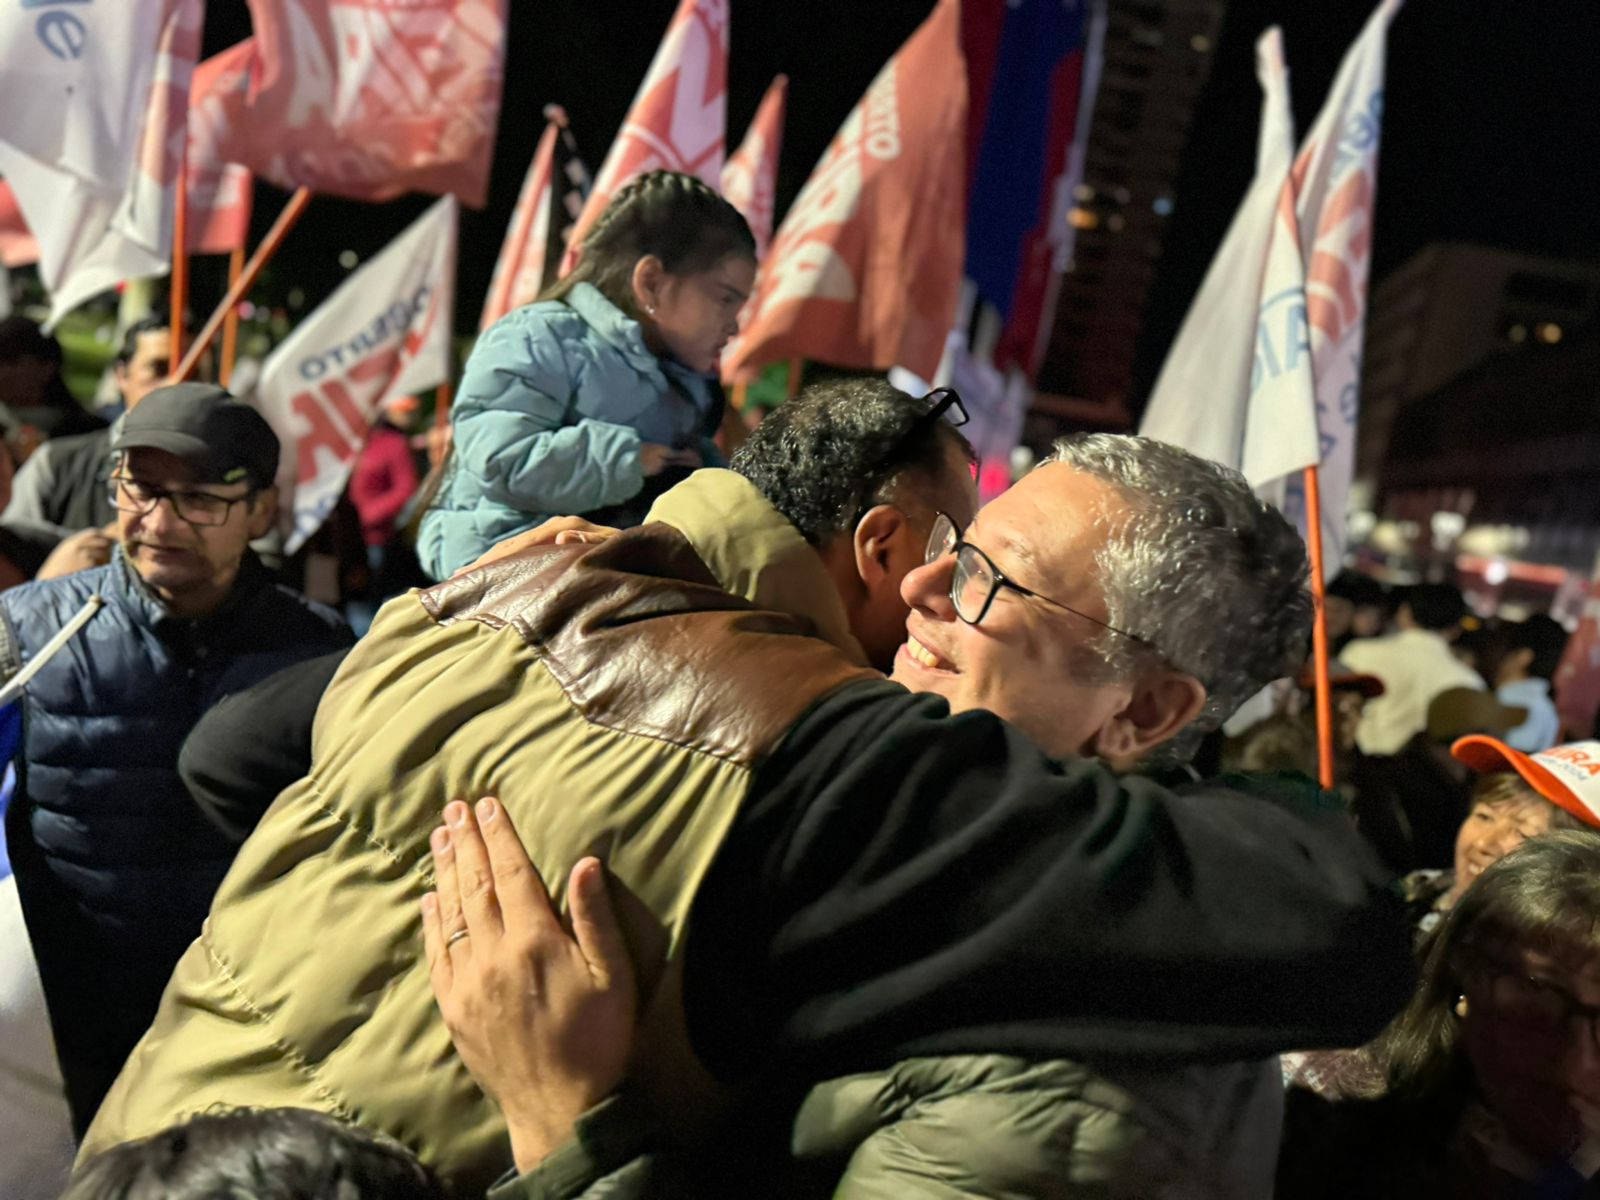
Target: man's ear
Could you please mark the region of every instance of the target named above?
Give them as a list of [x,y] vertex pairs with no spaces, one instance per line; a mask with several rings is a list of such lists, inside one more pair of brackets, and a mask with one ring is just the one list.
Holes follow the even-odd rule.
[[1204,707],[1207,697],[1205,687],[1192,675],[1162,667],[1156,674],[1138,682],[1126,705],[1101,726],[1094,738],[1094,752],[1119,769],[1130,769],[1155,749],[1169,741],[1197,717]]
[[909,520],[903,512],[892,505],[880,504],[869,510],[858,522],[852,539],[856,573],[866,591],[875,593],[886,586],[898,593],[900,582],[908,571],[918,564],[909,548],[914,539]]
[[644,255],[636,262],[631,277],[632,294],[639,310],[651,315],[660,302],[660,294],[668,276],[663,262],[657,255]]
[[265,536],[274,526],[277,514],[278,491],[275,485],[261,491],[250,505],[248,520],[248,533],[252,541]]

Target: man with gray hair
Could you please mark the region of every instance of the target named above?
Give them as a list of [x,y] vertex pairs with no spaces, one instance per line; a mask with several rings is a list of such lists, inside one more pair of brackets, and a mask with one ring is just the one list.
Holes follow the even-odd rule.
[[[826,1194],[937,1197],[994,1195],[1268,1197],[1282,1108],[1274,1053],[1299,1040],[1361,1040],[1399,1007],[1411,975],[1399,913],[1377,895],[1383,875],[1342,812],[1309,782],[1203,783],[1169,768],[1241,701],[1302,658],[1311,616],[1305,548],[1293,529],[1236,475],[1169,445],[1135,437],[1075,437],[963,528],[946,516],[934,521],[925,563],[904,578],[908,634],[894,661],[893,683],[852,683],[815,703],[769,760],[697,897],[683,963],[689,1045],[717,1079],[744,1084],[740,1132],[719,1137],[715,1163],[692,1165],[702,1195],[771,1190],[772,1161],[752,1155],[751,1113],[769,1102],[790,1153]],[[503,1195],[589,1195],[647,1195],[663,1159],[632,1157],[649,1142],[637,1097],[559,1113],[525,1082],[572,1070],[573,1056],[543,1060],[534,1023],[483,1020],[488,996],[520,993],[519,975],[453,890],[519,921],[516,896],[481,852],[466,806],[452,806],[445,842],[462,846],[441,870],[433,984],[463,1058],[507,1111],[519,1167],[543,1161]],[[592,1102],[619,1082],[609,1077],[578,1091]],[[544,995],[564,989],[528,967]],[[552,1151],[551,1129],[577,1133]],[[505,849],[504,824],[483,831]]]

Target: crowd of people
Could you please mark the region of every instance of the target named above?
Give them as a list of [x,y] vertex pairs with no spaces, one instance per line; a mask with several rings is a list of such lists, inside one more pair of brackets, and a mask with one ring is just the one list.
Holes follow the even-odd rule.
[[165,383],[173,332],[158,320],[130,328],[114,369],[123,404],[89,430],[58,417],[60,353],[10,321],[0,331],[0,400],[7,404],[0,627],[7,873],[0,881],[0,1194],[22,1200],[734,1196],[1600,1196],[1600,743],[1565,743],[1549,690],[1565,631],[1547,617],[1485,626],[1444,583],[1390,592],[1352,574],[1327,589],[1339,730],[1336,788],[1318,787],[1306,668],[1313,609],[1301,536],[1234,473],[1166,443],[1115,434],[1072,435],[999,497],[980,505],[959,394],[908,395],[865,373],[816,383],[772,409],[733,447],[715,369],[754,279],[754,245],[742,217],[698,180],[654,171],[619,189],[566,280],[485,332],[465,368],[442,461],[418,460],[413,401],[386,408],[351,481],[351,582],[277,553],[279,438],[249,403],[210,383]]

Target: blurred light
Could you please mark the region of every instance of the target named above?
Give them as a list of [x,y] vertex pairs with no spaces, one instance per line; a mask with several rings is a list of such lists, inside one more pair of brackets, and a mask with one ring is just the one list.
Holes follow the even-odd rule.
[[300,287],[297,286],[290,289],[286,297],[289,308],[294,309],[298,309],[303,307],[305,302],[305,291]]
[[247,321],[252,319],[256,313],[256,307],[252,302],[245,300],[240,303],[238,307],[238,312],[241,319]]
[[1085,183],[1081,183],[1074,188],[1074,198],[1079,201],[1084,202],[1089,202],[1094,200],[1096,196],[1096,191],[1093,186]]
[[1210,51],[1212,44],[1210,38],[1202,34],[1196,34],[1191,38],[1190,43],[1192,49],[1198,53],[1205,53]]
[[1152,203],[1152,209],[1156,215],[1164,217],[1170,215],[1173,210],[1173,200],[1167,196],[1159,196]]
[[1511,342],[1521,344],[1526,338],[1527,334],[1527,330],[1525,326],[1521,324],[1515,324],[1508,329],[1507,335]]
[[1557,323],[1545,323],[1536,326],[1535,333],[1539,340],[1549,345],[1557,344],[1561,339],[1563,331]]
[[1069,214],[1069,223],[1076,229],[1096,229],[1100,223],[1098,214],[1090,210],[1074,207]]
[[1509,574],[1508,568],[1504,559],[1494,558],[1486,565],[1483,572],[1484,582],[1492,586],[1497,586],[1505,582]]
[[1114,196],[1118,204],[1126,205],[1131,201],[1131,193],[1128,188],[1120,186],[1114,189]]
[[1459,538],[1465,529],[1466,521],[1462,514],[1450,511],[1438,511],[1433,514],[1430,520],[1430,527],[1435,547],[1441,550],[1447,549],[1455,539]]
[[1108,229],[1113,232],[1119,232],[1123,230],[1126,223],[1124,217],[1120,214],[1112,214],[1107,220],[1106,224]]
[[338,257],[339,266],[347,270],[353,269],[359,263],[359,256],[352,250],[347,249],[341,252]]

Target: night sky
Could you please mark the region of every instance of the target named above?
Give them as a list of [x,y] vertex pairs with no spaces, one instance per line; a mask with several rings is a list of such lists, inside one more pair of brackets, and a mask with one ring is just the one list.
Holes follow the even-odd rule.
[[[1379,173],[1374,279],[1432,240],[1466,240],[1568,257],[1600,257],[1600,4],[1593,0],[1410,0],[1390,30],[1386,117]],[[675,0],[512,0],[504,100],[489,204],[482,212],[463,211],[457,326],[473,329],[511,209],[542,126],[541,108],[552,100],[566,106],[584,160],[597,169],[676,6]],[[1148,384],[1242,193],[1252,167],[1260,98],[1253,71],[1253,41],[1274,20],[1284,28],[1298,130],[1310,126],[1345,49],[1372,8],[1372,0],[1231,0],[1210,82],[1199,100],[1141,351],[1141,375]],[[778,193],[780,215],[877,69],[931,10],[931,0],[732,0],[729,139],[736,146],[773,75],[785,71],[792,80]],[[336,258],[346,248],[368,258],[427,206],[422,196],[378,207],[318,197],[262,288],[270,300],[299,283],[313,305],[343,277]],[[210,0],[206,36],[208,55],[249,34],[244,0]],[[271,222],[284,194],[258,184],[256,236]]]

